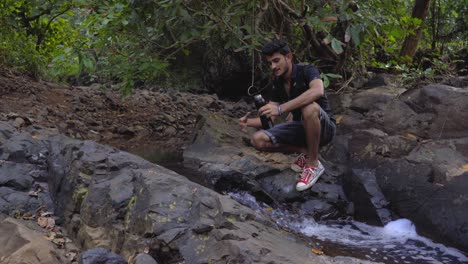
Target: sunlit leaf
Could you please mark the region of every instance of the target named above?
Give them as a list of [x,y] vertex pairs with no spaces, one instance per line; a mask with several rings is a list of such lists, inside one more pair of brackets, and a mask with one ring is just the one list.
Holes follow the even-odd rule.
[[341,54],[344,50],[343,51],[342,43],[338,40],[335,38],[334,37],[331,41],[331,46],[334,51],[338,54]]

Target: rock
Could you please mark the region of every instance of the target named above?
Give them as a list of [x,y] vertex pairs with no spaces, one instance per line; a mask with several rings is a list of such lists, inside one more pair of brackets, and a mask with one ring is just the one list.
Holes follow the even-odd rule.
[[28,192],[17,191],[13,189],[6,187],[0,187],[0,213],[13,216],[17,212],[21,213],[28,212],[34,212],[41,204],[43,196],[38,198],[30,196]]
[[95,249],[90,249],[85,251],[80,255],[78,263],[81,264],[127,264],[127,261],[120,256],[104,248],[93,248]]
[[426,164],[434,169],[434,175],[432,178],[432,182],[437,183],[444,184],[461,175],[467,171],[468,157],[461,152],[459,150],[456,146],[464,146],[468,144],[468,137],[466,138],[447,140],[439,140],[431,141],[421,145],[417,148],[413,149],[407,158],[408,161],[421,164]]
[[15,128],[19,128],[23,126],[25,123],[24,119],[20,118],[22,117],[18,117],[14,120],[13,125]]
[[430,113],[431,115],[426,125],[427,133],[426,137],[437,139],[466,137],[468,133],[468,116],[464,113],[468,113],[468,88],[457,88],[444,85],[435,84],[426,86],[420,89],[416,89],[408,92],[403,95],[403,101],[411,107],[416,113]]
[[350,107],[351,109],[358,112],[363,113],[381,110],[385,109],[385,105],[395,99],[401,94],[407,90],[405,89],[392,87],[390,86],[383,86],[363,91],[354,95]]
[[177,130],[176,128],[172,126],[169,126],[164,129],[163,134],[165,137],[169,137],[174,136],[177,134]]
[[10,162],[2,162],[0,165],[0,186],[4,186],[12,188],[16,190],[29,190],[31,187],[33,182],[33,178],[31,174],[35,173],[36,166],[28,164],[21,164]]
[[[14,131],[16,131],[14,127],[8,123],[4,122],[0,122],[0,144],[4,145],[3,144],[7,139],[11,137]],[[0,154],[1,156],[1,152]]]
[[0,263],[17,264],[34,264],[59,264],[66,263],[65,257],[59,252],[55,248],[53,244],[45,239],[45,234],[27,227],[24,222],[10,218],[4,218],[0,220],[0,246]]
[[134,264],[158,264],[150,255],[143,253],[141,253],[136,256]]
[[390,85],[395,84],[397,77],[396,77],[393,75],[381,73],[371,76],[371,77],[364,86],[368,88],[372,88],[377,87]]
[[325,210],[319,210],[310,213],[319,216],[337,217],[346,210],[342,207],[346,198],[341,186],[332,184],[326,184],[327,179],[330,183],[339,181],[335,178],[342,173],[334,175],[329,174],[328,166],[325,162],[326,171],[322,178],[316,185],[306,192],[299,192],[295,190],[298,174],[290,170],[290,165],[294,160],[295,156],[289,156],[279,153],[267,153],[258,151],[245,142],[249,142],[248,135],[240,131],[237,125],[237,120],[207,113],[200,116],[198,120],[196,133],[192,144],[184,152],[184,164],[198,170],[205,175],[205,182],[213,186],[217,191],[245,191],[251,194],[258,200],[270,205],[279,202],[296,202],[298,207],[304,202],[318,197],[333,207],[336,213],[332,214]]
[[466,188],[468,188],[468,173],[466,172],[458,176],[454,177],[448,182],[443,185],[437,184],[433,184],[433,172],[430,166],[420,163],[409,162],[404,160],[386,161],[380,165],[376,172],[376,176],[384,194],[390,203],[391,207],[402,217],[407,217],[412,219],[422,234],[429,233],[436,234],[440,237],[448,241],[453,245],[462,248],[468,248],[468,230],[464,227],[468,218],[468,197],[466,193]]
[[[363,221],[377,225],[383,224],[384,225],[394,219],[389,208],[389,204],[381,190],[376,178],[375,171],[371,170],[353,169],[351,178],[347,179],[348,184],[344,185],[350,200],[354,201],[354,210],[357,216],[356,220]],[[368,209],[373,207],[373,210]]]
[[135,133],[131,128],[122,126],[116,129],[116,133],[123,135],[130,136],[134,136],[135,134]]

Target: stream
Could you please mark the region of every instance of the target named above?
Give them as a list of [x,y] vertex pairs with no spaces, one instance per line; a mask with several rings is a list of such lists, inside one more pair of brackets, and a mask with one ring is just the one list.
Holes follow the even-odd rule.
[[[298,212],[291,212],[286,204],[278,205],[274,208],[260,201],[247,192],[227,192],[230,197],[276,223],[280,227],[307,241],[313,248],[321,251],[327,256],[348,256],[380,263],[402,263],[407,264],[422,263],[435,264],[442,263],[451,264],[468,263],[468,257],[466,253],[454,248],[434,242],[430,239],[417,234],[415,225],[408,219],[400,219],[390,222],[383,227],[369,225],[364,223],[351,220],[339,220],[318,222],[309,216],[305,216]],[[196,172],[183,166],[179,157],[163,155],[152,156],[151,161],[183,175],[192,181],[208,187],[203,181],[203,176]]]
[[290,212],[283,208],[272,208],[265,204],[256,200],[253,196],[245,192],[227,193],[235,200],[251,208],[260,214],[268,216],[282,228],[303,236],[314,243],[316,248],[331,256],[343,255],[350,256],[377,262],[388,263],[445,263],[449,264],[462,263],[468,263],[468,258],[466,254],[458,250],[433,241],[417,234],[416,228],[412,222],[406,219],[400,219],[393,221],[382,227],[372,226],[359,222],[350,220],[317,222],[313,219],[294,212]]

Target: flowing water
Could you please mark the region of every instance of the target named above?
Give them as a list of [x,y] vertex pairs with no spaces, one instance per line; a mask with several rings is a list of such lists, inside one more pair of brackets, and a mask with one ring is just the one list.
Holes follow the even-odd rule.
[[311,218],[306,218],[302,215],[284,210],[271,208],[267,205],[257,201],[253,196],[244,192],[239,193],[227,193],[234,199],[260,213],[269,217],[281,227],[306,237],[315,242],[318,248],[322,250],[328,255],[346,255],[383,263],[445,263],[449,264],[462,263],[468,263],[468,256],[459,250],[436,243],[427,238],[418,235],[414,224],[406,219],[400,219],[389,223],[383,227],[377,227],[354,221],[331,221],[318,223]]
[[[423,263],[434,264],[442,263],[449,264],[468,263],[468,257],[465,253],[453,248],[435,242],[417,234],[414,224],[406,219],[400,219],[389,223],[383,227],[370,226],[364,223],[348,220],[338,221],[316,222],[313,218],[307,217],[297,212],[291,212],[284,208],[272,208],[262,202],[257,201],[254,196],[246,192],[227,193],[234,199],[276,222],[278,226],[305,238],[315,248],[323,251],[328,256],[350,256],[382,263],[425,264]],[[192,170],[184,168],[178,155],[168,156],[166,152],[154,151],[148,154],[136,153],[152,162],[159,164],[177,172],[198,183],[203,184],[202,176]]]

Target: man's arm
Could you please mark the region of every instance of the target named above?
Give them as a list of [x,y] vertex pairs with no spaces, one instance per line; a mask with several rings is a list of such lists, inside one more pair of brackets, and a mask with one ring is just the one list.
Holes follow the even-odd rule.
[[310,104],[318,99],[324,95],[324,90],[323,81],[320,79],[315,79],[309,82],[309,87],[307,90],[297,97],[280,105],[276,103],[270,103],[260,108],[259,113],[264,114],[270,117],[274,117],[280,115],[279,111],[281,110],[281,113],[290,112],[296,109],[301,108],[306,105]]
[[239,124],[241,128],[242,131],[246,131],[247,127],[261,128],[262,127],[261,122],[259,117],[255,118],[249,118],[250,112],[247,113],[247,114],[240,118],[239,119]]
[[303,93],[297,97],[281,105],[281,109],[285,112],[291,112],[291,111],[312,103],[324,95],[324,90],[323,81],[320,79],[315,79],[309,82],[309,88]]
[[[249,118],[250,112],[247,113],[247,114],[239,119],[239,125],[241,126],[241,130],[245,131],[247,127],[262,128],[262,124],[260,118],[261,117]],[[271,105],[276,107],[280,104],[279,103],[270,101],[267,105]],[[276,120],[276,116],[271,116],[272,121]],[[258,114],[261,115],[260,111],[260,109]]]

